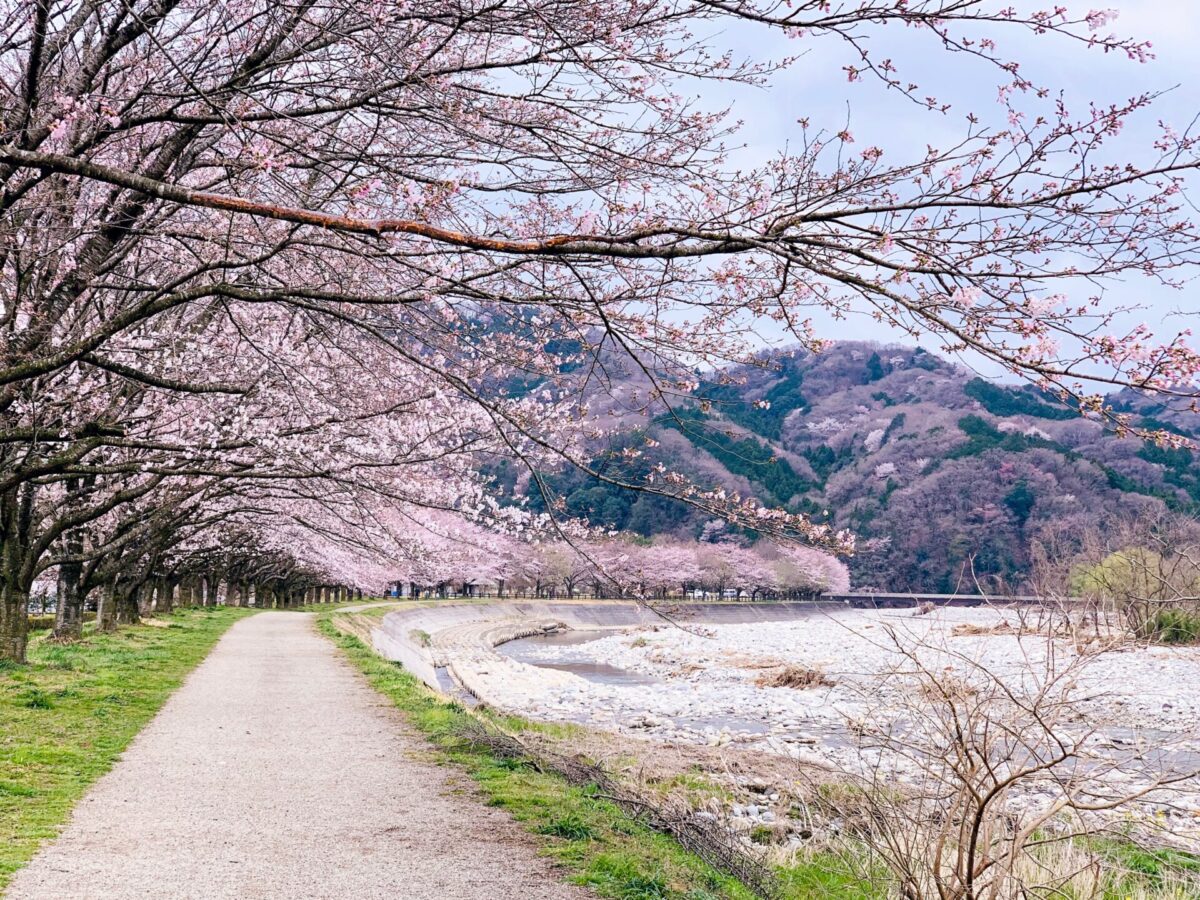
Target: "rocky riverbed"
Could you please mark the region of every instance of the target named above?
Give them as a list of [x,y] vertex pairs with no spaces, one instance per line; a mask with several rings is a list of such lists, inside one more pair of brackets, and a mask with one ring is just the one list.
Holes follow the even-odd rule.
[[[1121,730],[1146,730],[1179,737],[1181,745],[1200,750],[1200,648],[1130,647],[1099,652],[1092,646],[1078,652],[1069,640],[1048,640],[1043,634],[1019,634],[1016,615],[999,609],[943,609],[918,617],[907,611],[844,610],[793,621],[684,628],[663,625],[600,636],[592,640],[533,639],[499,649],[525,663],[584,673],[582,678],[540,693],[535,712],[552,717],[601,722],[626,730],[648,730],[711,743],[736,739],[757,742],[779,734],[785,742],[834,750],[841,744],[846,724],[894,710],[912,685],[906,651],[913,652],[931,672],[960,671],[964,679],[971,679],[978,666],[1007,683],[1035,683],[1071,668],[1076,684],[1072,694],[1093,726]],[[786,666],[801,667],[823,676],[809,687],[770,686],[770,674]],[[588,668],[599,666],[610,671],[609,677],[587,678]],[[614,670],[643,676],[623,679],[610,673]]]
[[[1107,640],[1082,641],[1047,635],[1008,609],[939,609],[921,616],[910,610],[839,610],[781,622],[677,627],[665,624],[594,636],[534,638],[497,648],[521,673],[513,707],[530,716],[579,722],[665,741],[738,746],[784,755],[803,763],[839,771],[861,772],[882,766],[904,780],[915,777],[915,764],[883,751],[870,735],[928,732],[946,699],[921,694],[950,684],[971,702],[996,687],[1053,708],[1057,732],[1081,741],[1093,767],[1105,766],[1109,786],[1136,783],[1148,772],[1200,770],[1200,648],[1109,646]],[[1178,804],[1189,832],[1199,824],[1195,797]],[[1178,816],[1170,801],[1158,813]]]

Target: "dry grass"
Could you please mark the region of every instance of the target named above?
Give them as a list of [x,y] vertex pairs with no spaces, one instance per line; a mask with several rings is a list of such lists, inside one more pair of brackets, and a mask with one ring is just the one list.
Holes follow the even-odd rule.
[[774,671],[761,675],[755,680],[755,684],[760,687],[786,687],[796,689],[805,689],[817,687],[833,687],[836,683],[827,676],[823,670],[819,668],[791,665],[786,665]]
[[370,615],[358,612],[334,614],[330,620],[336,629],[344,633],[354,636],[368,646],[372,646],[372,633],[378,625],[378,620]]
[[1017,632],[1008,621],[1001,621],[995,624],[985,625],[970,623],[961,623],[954,626],[951,631],[952,636],[990,636],[1011,635]]

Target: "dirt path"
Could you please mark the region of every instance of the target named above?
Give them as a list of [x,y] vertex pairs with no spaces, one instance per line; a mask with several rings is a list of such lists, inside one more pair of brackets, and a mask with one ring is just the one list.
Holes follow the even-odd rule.
[[266,612],[237,623],[128,750],[113,771],[100,780],[80,804],[64,833],[16,876],[6,897],[42,900],[106,898],[380,898],[395,900],[502,898],[577,900],[589,895],[564,884],[504,813],[485,807],[453,772],[424,760],[424,744],[314,630],[307,614]]

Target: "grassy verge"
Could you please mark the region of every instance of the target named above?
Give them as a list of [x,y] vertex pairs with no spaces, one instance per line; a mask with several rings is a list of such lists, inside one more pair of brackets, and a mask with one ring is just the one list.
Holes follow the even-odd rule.
[[[544,851],[564,866],[573,882],[590,887],[598,896],[623,900],[719,900],[748,900],[753,896],[737,882],[717,872],[668,837],[649,829],[591,790],[570,785],[563,779],[492,755],[488,750],[467,745],[459,736],[471,715],[459,704],[444,700],[396,664],[380,658],[357,638],[340,632],[326,615],[319,620],[319,629],[339,646],[379,692],[393,701],[412,725],[427,737],[442,760],[463,767],[479,784],[490,804],[503,808],[543,841]],[[505,717],[506,725],[541,731],[568,732],[567,726],[546,726]]]
[[0,892],[14,871],[30,859],[40,843],[54,836],[88,786],[109,769],[116,758],[232,623],[254,610],[214,608],[180,611],[159,624],[124,628],[114,635],[92,635],[78,644],[58,645],[37,636],[30,644],[28,666],[0,666]]
[[373,604],[389,604],[397,602],[394,598],[364,597],[360,599],[342,601],[331,603],[324,603],[304,604],[295,608],[296,611],[305,612],[327,613],[353,607],[367,606]]

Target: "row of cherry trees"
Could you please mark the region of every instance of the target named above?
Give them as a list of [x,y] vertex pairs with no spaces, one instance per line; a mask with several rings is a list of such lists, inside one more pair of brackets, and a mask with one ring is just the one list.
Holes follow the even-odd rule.
[[[1121,327],[1122,304],[1103,296],[1103,284],[1125,274],[1171,282],[1195,265],[1200,247],[1184,198],[1196,165],[1195,137],[1164,127],[1144,149],[1117,141],[1123,124],[1149,115],[1150,96],[1078,109],[1025,75],[999,39],[1029,35],[1144,60],[1147,46],[1108,35],[1109,13],[996,9],[989,0],[858,0],[786,3],[769,0],[499,0],[330,0],[0,0],[0,659],[24,658],[28,599],[35,580],[56,577],[62,602],[61,637],[77,636],[80,606],[90,594],[125,598],[222,555],[245,560],[260,583],[386,584],[414,559],[448,570],[452,549],[428,538],[444,515],[514,538],[576,534],[553,496],[541,518],[495,502],[480,464],[503,457],[524,466],[529,492],[549,490],[538,473],[573,464],[601,480],[671,497],[778,540],[851,550],[853,537],[720,485],[639,464],[636,446],[597,466],[610,419],[667,414],[697,390],[700,369],[751,358],[763,327],[816,347],[809,314],[859,308],[907,333],[978,353],[1079,401],[1082,412],[1123,428],[1129,425],[1084,389],[1084,375],[1177,397],[1191,394],[1200,360],[1183,337]],[[764,165],[739,172],[726,153],[735,133],[726,116],[691,99],[713,82],[765,83],[794,60],[736,60],[708,37],[736,25],[834,45],[828,77],[886,93],[962,130],[959,138],[917,153],[856,145],[850,128],[803,122],[803,138]],[[905,76],[886,48],[898,25],[946,56],[946,80],[973,66],[1000,87],[997,107],[954,111]],[[639,375],[639,390],[608,392],[615,369]]]
[[478,534],[457,539],[453,547],[423,556],[424,562],[407,568],[407,578],[397,580],[408,595],[459,593],[494,593],[500,596],[573,597],[580,595],[645,599],[686,596],[694,592],[723,596],[729,591],[740,597],[813,597],[825,591],[840,592],[849,589],[849,573],[845,564],[830,553],[801,545],[764,541],[748,546],[731,541],[712,543],[659,538],[649,543],[624,537],[591,537],[573,541],[553,540],[523,542],[493,535]]
[[72,562],[60,563],[55,581],[42,584],[42,606],[52,594],[55,613],[54,636],[61,641],[81,638],[85,606],[95,605],[96,630],[102,633],[114,631],[121,624],[136,624],[147,614],[168,614],[178,607],[251,606],[262,608],[292,608],[307,604],[335,602],[362,597],[362,589],[328,583],[326,570],[304,564],[289,553],[257,547],[251,535],[227,535],[223,543],[192,552],[156,554],[106,573],[96,558],[81,566]]

